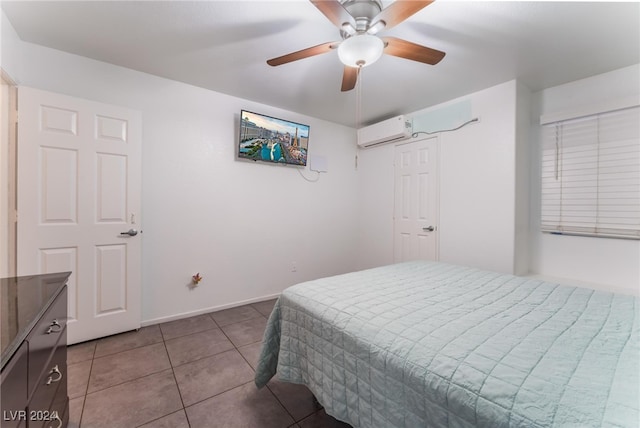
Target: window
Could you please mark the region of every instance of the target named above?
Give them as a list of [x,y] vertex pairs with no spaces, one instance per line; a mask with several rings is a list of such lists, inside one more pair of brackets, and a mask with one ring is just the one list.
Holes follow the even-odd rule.
[[640,107],[636,106],[615,111],[543,124],[542,181],[542,200],[541,227],[543,232],[640,239]]

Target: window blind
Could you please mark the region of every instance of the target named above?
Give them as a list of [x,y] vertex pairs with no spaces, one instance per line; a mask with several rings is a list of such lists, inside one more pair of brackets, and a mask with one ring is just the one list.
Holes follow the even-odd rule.
[[543,126],[541,227],[544,232],[640,239],[640,106],[547,124]]

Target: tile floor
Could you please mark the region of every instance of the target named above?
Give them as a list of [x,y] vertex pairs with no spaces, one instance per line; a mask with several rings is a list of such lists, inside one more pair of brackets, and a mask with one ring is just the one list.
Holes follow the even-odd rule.
[[142,328],[139,330],[70,346],[68,350],[68,383],[70,402],[69,428],[132,428],[136,427],[199,428],[231,427],[269,428],[337,428],[350,427],[329,416],[314,403],[313,396],[306,387],[272,380],[265,389],[258,390],[253,382],[255,367],[266,322],[275,300],[266,301]]

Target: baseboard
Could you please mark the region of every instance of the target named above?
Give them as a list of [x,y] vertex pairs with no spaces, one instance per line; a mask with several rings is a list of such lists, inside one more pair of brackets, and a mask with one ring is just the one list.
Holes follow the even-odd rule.
[[177,320],[212,312],[228,309],[253,303],[257,303],[279,297],[280,293],[246,300],[223,305],[215,306],[177,314],[163,317],[160,317],[148,320],[143,320],[141,323],[141,327],[143,327]]

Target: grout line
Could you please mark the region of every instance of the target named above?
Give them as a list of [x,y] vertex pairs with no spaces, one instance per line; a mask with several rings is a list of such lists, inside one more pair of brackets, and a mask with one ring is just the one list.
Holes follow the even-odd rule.
[[[78,428],[80,428],[82,423],[82,418],[86,401],[86,394],[83,396],[74,398],[74,399],[81,398],[82,398],[82,407],[80,411],[80,417],[78,423]],[[71,398],[69,401],[69,408],[68,412],[69,414],[71,413],[71,409],[70,404]]]
[[[86,398],[88,394],[88,390],[91,379],[91,374],[93,370],[93,363],[95,358],[95,354],[97,347],[97,339],[94,345],[92,354],[90,367],[84,394],[82,397],[82,407],[80,413],[80,417],[78,423],[78,427],[80,428],[82,424],[82,418],[84,413],[84,409],[86,402]],[[69,366],[67,364],[67,377],[68,375]],[[67,399],[68,397],[68,387],[67,389]],[[69,413],[71,412],[69,404]],[[67,351],[68,353],[68,346]],[[68,383],[68,377],[67,380]],[[70,398],[69,401],[70,403]]]
[[[235,344],[231,340],[221,327],[217,323],[209,313],[208,315],[230,344],[231,344],[232,348],[207,356],[175,366],[169,357],[170,364],[183,407],[184,414],[190,427],[191,425],[182,395],[175,373],[175,368],[217,355],[234,350],[246,361],[252,371],[255,373],[252,367],[240,352]],[[247,384],[245,383],[227,390],[219,392],[219,393],[190,404],[189,407],[190,407],[236,388]],[[174,338],[168,339],[171,340],[177,339],[180,337],[184,337],[203,332],[197,332],[195,333],[188,334]],[[166,344],[167,340],[164,340],[165,350],[168,355],[168,351],[166,348]],[[248,383],[254,381],[249,381]]]
[[[193,334],[213,329],[214,328],[219,327],[213,318],[207,313],[202,314],[193,316],[194,317],[183,318],[176,320],[164,322],[165,323],[153,324],[159,327],[164,341],[171,340]],[[186,321],[191,319],[205,316],[205,315],[209,316],[209,319],[214,322],[214,326],[212,327],[197,331],[193,331],[185,334],[181,334],[177,336],[173,337],[166,337],[161,325],[171,324],[172,323],[177,323],[181,321]]]
[[220,330],[222,326],[216,321],[212,315],[212,313],[207,313],[205,314],[209,316],[209,317]]
[[259,318],[268,319],[262,313],[258,312],[257,311],[257,315],[237,321],[231,322],[232,323],[219,324],[216,322],[220,327],[219,328],[227,327],[236,324],[240,323],[254,320]]
[[[276,400],[284,410],[291,418],[295,422],[289,427],[295,426],[298,422],[295,417],[287,408],[274,391],[270,389],[267,383],[266,387],[270,393]],[[244,355],[240,352],[239,347],[232,343],[236,350],[250,367],[254,374],[254,380],[253,380],[240,386],[244,386],[248,383],[255,383],[255,370],[253,366]],[[241,346],[247,346],[262,342],[262,338],[260,341],[257,341],[250,344],[246,344]],[[226,333],[222,332],[226,335]]]
[[298,421],[297,421],[295,417],[287,408],[274,391],[270,389],[268,384],[264,386],[267,388],[267,389],[276,400],[290,417],[295,422],[290,426],[296,425]]
[[159,325],[155,325],[160,333],[160,339],[154,342],[146,343],[138,345],[137,343],[131,348],[129,348],[101,355],[96,356],[97,349],[100,342],[105,342],[105,339],[111,339],[115,341],[118,337],[126,335],[130,335],[139,334],[141,330],[151,330],[154,326],[143,327],[136,329],[123,332],[95,339],[96,345],[94,350],[94,354],[93,358],[101,358],[112,355],[129,350],[135,349],[157,343],[163,341],[162,332]]
[[[220,329],[222,333],[232,345],[237,352],[242,356],[242,354],[237,350],[237,346],[236,345],[231,339],[225,331],[221,328]],[[250,363],[249,366],[251,367]]]
[[197,358],[196,359],[187,361],[183,363],[176,364],[174,365],[170,358],[170,361],[171,365],[173,369],[182,367],[182,366],[200,361],[204,359],[210,358],[221,354],[227,352],[234,350],[236,348],[228,348],[230,349],[225,349],[218,352]]
[[[87,382],[84,395],[76,397],[74,399],[82,397],[82,408],[80,412],[80,419],[77,426],[81,428],[87,397],[96,393],[150,376],[157,374],[170,369],[182,404],[182,408],[178,410],[146,422],[147,423],[152,422],[182,410],[190,427],[191,427],[185,405],[175,372],[175,368],[226,352],[235,350],[247,364],[255,375],[255,370],[252,365],[244,355],[240,352],[239,347],[249,346],[261,342],[261,339],[257,341],[237,346],[222,328],[236,324],[260,318],[269,318],[253,307],[260,314],[256,317],[245,319],[221,326],[213,318],[212,313],[201,314],[208,315],[210,319],[214,322],[215,327],[166,339],[161,327],[157,324],[160,331],[161,340],[151,343],[96,357],[96,353],[98,342],[101,338],[94,339],[95,343],[91,358],[84,361],[91,361]],[[89,392],[89,387],[94,367],[95,360],[144,347],[158,344],[162,343],[169,363],[169,367],[158,371],[124,381],[95,391]],[[166,342],[176,339],[193,335],[214,329],[218,328],[231,345],[232,348],[182,364],[174,366],[167,349]],[[254,382],[253,378],[252,380],[225,390],[199,401],[192,403],[189,407],[218,396],[232,390]],[[268,387],[269,392],[275,397],[277,401],[294,422],[291,426],[293,427],[298,423],[273,391]]]
[[[187,407],[191,407],[218,396],[244,386],[248,384],[253,383],[253,380],[251,380],[246,382],[239,385],[234,386],[213,395],[200,400],[193,403],[188,406]],[[186,408],[185,409],[185,414],[186,412]]]
[[165,339],[163,335],[163,342],[171,341],[182,338],[186,337],[191,336],[209,331],[221,328],[215,326],[213,327],[193,332],[188,333],[173,337],[166,338]]
[[163,342],[163,340],[159,340],[154,342],[143,344],[129,348],[118,351],[108,354],[98,356],[93,358],[94,360],[96,359],[100,359],[113,356],[114,355],[125,352],[130,351],[144,347],[154,345]]
[[[158,420],[168,416],[172,415],[181,411],[184,411],[184,408],[183,408],[175,411],[173,411],[167,414],[156,418],[146,422],[140,425],[136,425],[136,428],[138,428],[153,422],[158,421]],[[186,411],[185,414],[186,416]]]
[[182,394],[175,372],[175,368],[168,353],[168,351],[166,345],[166,341],[163,341],[165,352],[169,361],[173,378],[182,404],[182,410],[184,414],[187,421],[187,423],[191,428],[191,423],[189,422],[189,418],[187,412],[186,413],[186,408]]
[[108,390],[109,389],[123,385],[132,382],[151,376],[170,370],[172,370],[170,366],[161,370],[151,373],[146,374],[135,378],[129,379],[120,383],[108,386],[108,387],[87,393],[86,396],[91,395]]
[[[252,364],[242,353],[239,349],[239,347],[235,347],[236,350],[246,362],[250,367],[254,373],[255,376],[255,369]],[[252,343],[240,346],[240,347],[244,347],[254,345],[261,342],[256,341]]]
[[[93,365],[96,359],[101,359],[106,357],[93,358],[92,362],[90,376],[89,381],[87,385],[87,395],[102,391],[120,385],[142,378],[146,377],[150,375],[156,374],[171,368],[171,363],[170,359],[167,354],[167,359],[169,363],[169,367],[163,368],[153,372],[147,373],[141,376],[134,377],[115,384],[111,385],[89,392],[88,388],[91,377],[91,373],[93,370]],[[155,346],[161,343],[166,353],[166,347],[163,342],[158,342],[150,345],[146,345],[142,347],[134,348],[114,354],[112,354],[108,357],[112,357],[120,353],[129,352],[127,351],[138,349],[149,346]]]

